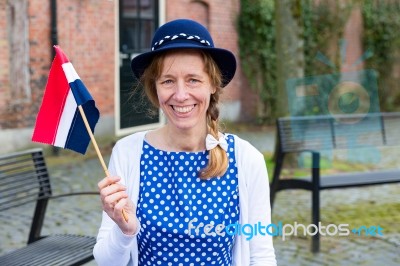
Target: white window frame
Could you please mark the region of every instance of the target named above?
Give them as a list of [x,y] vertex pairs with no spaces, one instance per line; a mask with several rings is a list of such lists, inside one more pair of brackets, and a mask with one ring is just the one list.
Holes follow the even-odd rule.
[[[159,111],[159,122],[155,123],[137,126],[126,128],[121,129],[120,120],[120,95],[119,91],[120,83],[120,65],[119,42],[119,1],[115,1],[115,22],[115,60],[115,81],[114,100],[115,136],[121,136],[128,135],[136,132],[149,130],[157,128],[165,124],[166,120],[162,113],[161,108]],[[165,13],[166,9],[165,4],[166,6],[165,0],[159,0],[159,24],[161,25],[165,23],[166,17]],[[134,54],[131,59],[135,56],[139,54]]]

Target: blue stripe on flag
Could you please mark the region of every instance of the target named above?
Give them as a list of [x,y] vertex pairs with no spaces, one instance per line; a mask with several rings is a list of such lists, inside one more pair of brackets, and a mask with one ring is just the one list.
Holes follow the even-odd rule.
[[90,136],[88,134],[82,118],[80,114],[78,109],[76,109],[74,117],[73,122],[69,131],[64,148],[70,149],[80,153],[85,154],[86,151],[90,140]]
[[74,96],[77,103],[77,105],[82,105],[86,103],[87,101],[92,100],[93,100],[92,96],[90,94],[84,84],[80,79],[76,79],[75,81],[69,83]]
[[[73,82],[70,83],[71,90],[75,98],[77,105],[81,105],[84,111],[89,124],[93,134],[95,126],[99,119],[99,112],[95,105],[95,103],[93,99],[83,83],[79,78]],[[90,137],[87,131],[83,120],[78,109],[76,109],[71,127],[69,131],[67,139],[65,144],[65,148],[66,148],[85,154],[87,148],[90,141]]]

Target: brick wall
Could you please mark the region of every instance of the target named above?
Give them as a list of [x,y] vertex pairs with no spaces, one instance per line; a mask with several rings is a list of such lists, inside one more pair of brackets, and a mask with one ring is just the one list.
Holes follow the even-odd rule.
[[[38,110],[40,106],[47,79],[52,57],[50,34],[50,1],[30,0],[28,9],[29,27],[30,59],[29,69],[30,73],[30,84],[32,96],[31,102],[24,105],[26,111],[30,113],[30,116],[26,115],[25,121],[26,125],[20,125],[26,127],[33,126]],[[19,120],[14,122],[20,122]]]
[[114,1],[84,0],[70,0],[68,1],[59,1],[58,12],[59,44],[69,58],[78,73],[95,100],[101,114],[113,114],[114,110],[115,48]]
[[[85,84],[95,99],[102,115],[107,114],[113,114],[114,102],[114,75],[115,61],[114,57],[115,43],[114,34],[115,30],[114,23],[114,1],[80,0],[71,0],[67,1],[57,1],[57,11],[58,43],[67,55]],[[0,129],[32,127],[35,121],[37,112],[41,102],[49,70],[52,60],[52,50],[50,36],[50,1],[36,0],[28,0],[27,16],[28,20],[30,89],[30,99],[21,102],[11,101],[10,93],[13,89],[13,84],[9,84],[10,66],[14,60],[18,60],[18,55],[10,55],[10,41],[6,33],[10,26],[8,20],[4,19],[0,20],[0,48],[2,52],[0,58]],[[0,1],[0,17],[7,17],[6,1]]]

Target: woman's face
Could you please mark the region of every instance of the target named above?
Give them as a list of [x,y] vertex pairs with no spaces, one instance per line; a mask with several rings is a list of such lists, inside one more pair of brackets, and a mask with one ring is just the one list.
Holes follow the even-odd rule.
[[169,124],[174,126],[179,129],[186,130],[199,128],[199,130],[204,129],[206,125],[206,113],[209,106],[210,99],[210,95],[215,92],[215,88],[212,87],[209,76],[205,71],[204,61],[200,52],[193,50],[185,50],[181,51],[173,52],[167,54],[164,59],[161,73],[159,77],[156,81],[156,86],[159,103],[168,120]]

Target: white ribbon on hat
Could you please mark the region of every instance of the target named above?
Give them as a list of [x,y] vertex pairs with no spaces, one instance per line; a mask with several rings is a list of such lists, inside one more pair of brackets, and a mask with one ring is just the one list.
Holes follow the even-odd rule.
[[223,149],[226,151],[228,150],[228,144],[224,137],[225,136],[221,136],[218,140],[210,134],[207,134],[206,141],[206,149],[209,150],[210,150],[214,148],[218,145]]

